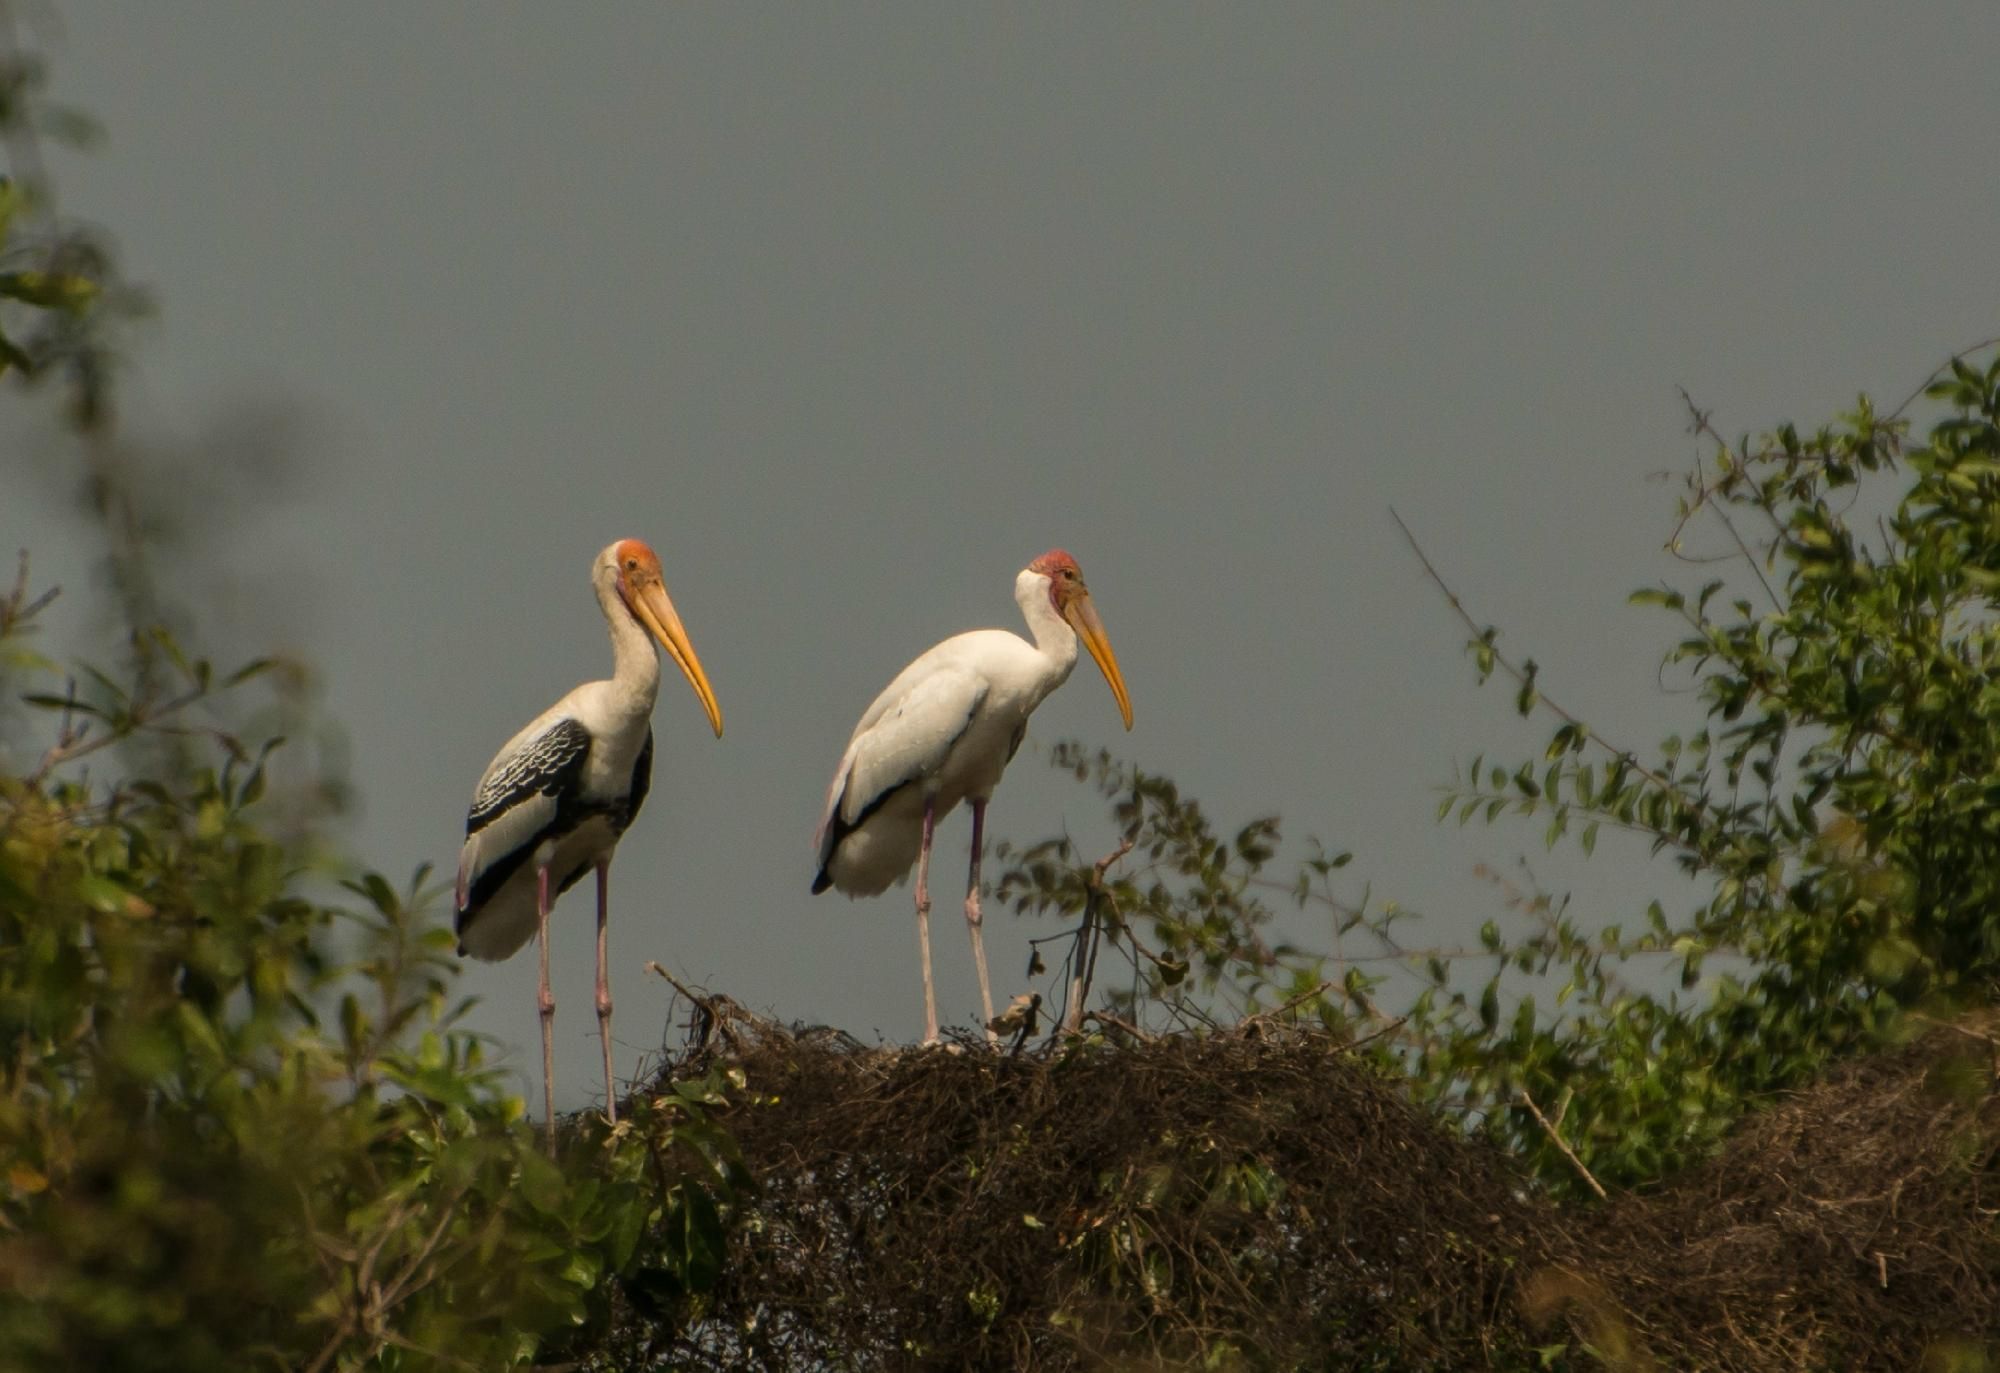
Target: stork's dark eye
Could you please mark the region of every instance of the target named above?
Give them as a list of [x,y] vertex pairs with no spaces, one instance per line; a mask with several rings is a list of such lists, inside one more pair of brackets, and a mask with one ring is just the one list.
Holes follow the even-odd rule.
[[636,558],[628,558],[625,565],[627,570],[635,572],[639,569],[639,564]]

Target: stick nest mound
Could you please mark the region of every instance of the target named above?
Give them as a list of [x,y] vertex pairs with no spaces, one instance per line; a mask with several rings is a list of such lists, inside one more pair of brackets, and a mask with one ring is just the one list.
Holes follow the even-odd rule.
[[967,1042],[926,1049],[868,1048],[837,1032],[788,1030],[709,997],[687,1050],[663,1071],[671,1079],[726,1064],[748,1084],[724,1117],[759,1185],[734,1218],[718,1287],[669,1313],[626,1301],[596,1351],[608,1368],[1513,1369],[1575,1368],[1747,1370],[1960,1367],[2000,1347],[2000,1113],[1994,1040],[1978,1027],[1944,1027],[1901,1051],[1849,1066],[1749,1118],[1719,1157],[1653,1192],[1558,1205],[1498,1152],[1443,1125],[1349,1047],[1321,1033],[1264,1025],[1245,1032],[1079,1041],[1011,1054]]

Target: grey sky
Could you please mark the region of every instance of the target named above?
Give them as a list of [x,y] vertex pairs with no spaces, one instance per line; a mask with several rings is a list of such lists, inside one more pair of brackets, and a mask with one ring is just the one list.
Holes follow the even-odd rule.
[[[1825,419],[1861,390],[1900,397],[1949,349],[1992,333],[1996,12],[1984,6],[763,7],[193,3],[65,3],[55,90],[108,125],[108,147],[56,163],[66,210],[108,225],[161,303],[126,395],[131,433],[200,454],[215,416],[249,407],[291,415],[304,440],[284,499],[222,554],[251,583],[297,596],[297,620],[233,625],[304,647],[352,736],[356,853],[391,874],[454,859],[470,788],[496,745],[566,688],[609,667],[587,565],[615,535],[650,539],[728,717],[719,743],[678,677],[663,683],[656,790],[612,874],[621,1073],[658,1042],[668,995],[637,970],[648,957],[775,1013],[912,1039],[922,1018],[908,896],[811,899],[809,836],[828,773],[859,710],[909,657],[958,629],[1019,623],[1008,593],[1017,568],[1055,543],[1080,558],[1125,668],[1138,720],[1130,737],[1087,666],[1036,715],[1033,738],[1083,737],[1172,775],[1228,822],[1266,811],[1357,852],[1353,883],[1427,911],[1446,940],[1501,912],[1471,867],[1539,850],[1538,831],[1435,828],[1436,785],[1479,748],[1537,746],[1501,691],[1475,692],[1460,634],[1388,521],[1395,504],[1481,617],[1542,663],[1548,690],[1610,733],[1644,745],[1686,719],[1653,672],[1666,624],[1623,606],[1627,589],[1662,575],[1673,488],[1647,478],[1693,457],[1675,387],[1684,384],[1732,430]],[[1024,753],[992,808],[994,835],[1110,842],[1095,799]],[[561,909],[556,954],[560,1099],[578,1105],[594,1083],[587,896]],[[0,546],[29,545],[46,576],[82,580],[88,552],[60,484],[12,478]],[[520,1047],[535,1042],[530,956],[469,974],[478,1025]],[[1670,877],[1607,846],[1578,883],[1582,913],[1629,920]],[[941,1011],[964,1024],[977,996],[951,900],[936,923]],[[998,911],[988,921],[998,995],[1018,989],[1028,928]],[[964,816],[941,830],[939,892],[963,880]]]

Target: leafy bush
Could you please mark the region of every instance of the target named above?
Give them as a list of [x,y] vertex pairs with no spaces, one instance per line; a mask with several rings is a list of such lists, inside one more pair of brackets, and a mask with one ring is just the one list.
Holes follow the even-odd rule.
[[[64,722],[36,766],[0,775],[0,1150],[7,1191],[0,1208],[0,1348],[7,1366],[179,1369],[275,1361],[289,1368],[507,1366],[531,1355],[544,1334],[585,1321],[602,1273],[638,1265],[696,1289],[715,1238],[698,1227],[691,1248],[686,1211],[713,1217],[736,1183],[726,1140],[704,1120],[716,1083],[640,1100],[614,1136],[580,1124],[563,1168],[546,1158],[449,998],[451,936],[432,910],[423,872],[401,893],[375,873],[344,883],[347,900],[319,900],[311,873],[257,822],[270,744],[251,750],[215,725],[200,726],[202,762],[184,772],[91,778],[117,743],[148,732],[192,730],[195,713],[261,674],[259,664],[221,680],[156,637],[182,680],[147,697],[93,672],[91,691],[25,693]],[[0,651],[16,649],[39,609],[20,586],[0,608]],[[9,652],[0,688],[18,689],[25,655]]]
[[[1545,756],[1502,767],[1477,758],[1441,802],[1439,818],[1535,818],[1548,844],[1572,841],[1588,856],[1604,829],[1640,836],[1701,884],[1696,908],[1678,917],[1654,900],[1636,925],[1585,926],[1548,892],[1514,893],[1526,927],[1510,933],[1490,921],[1472,947],[1416,947],[1402,940],[1411,912],[1342,899],[1331,883],[1348,856],[1315,849],[1288,881],[1270,871],[1282,838],[1276,819],[1256,819],[1226,842],[1198,804],[1161,779],[1069,744],[1053,758],[1111,798],[1128,847],[1100,868],[1057,839],[1006,851],[999,889],[1020,911],[1078,919],[1091,908],[1136,973],[1107,1003],[1123,1017],[1199,1019],[1216,998],[1242,1012],[1290,1002],[1293,1013],[1390,1031],[1379,1043],[1425,1099],[1451,1108],[1565,1192],[1652,1183],[1711,1151],[1752,1102],[1813,1077],[1836,1057],[1894,1043],[1934,1021],[1989,1002],[2000,973],[2000,879],[1991,858],[2000,820],[2000,629],[1990,605],[2000,580],[2000,358],[1953,361],[1892,414],[1880,415],[1865,398],[1835,426],[1730,443],[1693,411],[1711,451],[1688,481],[1669,546],[1678,552],[1710,520],[1725,559],[1688,556],[1711,574],[1698,588],[1647,588],[1632,598],[1675,619],[1666,665],[1689,679],[1707,725],[1687,740],[1670,734],[1647,759],[1544,696],[1535,663],[1503,654],[1496,630],[1466,619],[1478,677],[1507,679],[1518,711],[1553,720]],[[1285,896],[1331,910],[1347,948],[1307,950],[1269,943],[1265,932]],[[1917,441],[1905,412],[1922,397],[1946,410]]]
[[[1689,480],[1670,547],[1712,526],[1727,577],[1638,593],[1677,621],[1666,662],[1691,684],[1706,725],[1642,755],[1552,703],[1491,627],[1466,620],[1477,675],[1510,682],[1518,711],[1553,721],[1542,757],[1465,769],[1439,817],[1533,817],[1549,844],[1635,833],[1700,884],[1694,908],[1597,928],[1545,892],[1518,893],[1523,928],[1490,923],[1470,948],[1406,942],[1416,916],[1339,889],[1348,855],[1316,847],[1285,876],[1275,817],[1223,829],[1169,780],[1071,745],[1054,758],[1111,800],[1123,842],[1095,860],[1061,839],[1001,849],[1000,895],[1021,911],[1072,920],[1061,1019],[1072,1033],[1025,1057],[1030,1007],[1008,1056],[860,1054],[785,1035],[738,1057],[697,1055],[628,1102],[616,1129],[574,1120],[552,1161],[466,1031],[427,873],[402,886],[333,862],[315,810],[271,783],[277,729],[242,727],[244,695],[291,672],[262,661],[219,675],[171,636],[149,569],[149,520],[109,442],[118,323],[145,307],[101,237],[55,217],[34,135],[88,130],[42,100],[36,63],[0,49],[0,121],[16,176],[0,180],[0,382],[57,386],[110,558],[123,662],[66,674],[29,647],[51,604],[22,574],[0,606],[0,1313],[0,1363],[17,1367],[507,1368],[534,1357],[609,1369],[763,1353],[815,1367],[847,1360],[1168,1357],[1223,1367],[1309,1365],[1315,1350],[1385,1365],[1643,1363],[1647,1354],[1758,1368],[1879,1350],[1979,1367],[1990,1329],[1953,1311],[1989,1298],[1992,1075],[1928,1046],[1739,1128],[1750,1105],[1936,1021],[1991,1046],[1960,1014],[1991,1001],[2000,961],[1990,847],[2000,828],[2000,360],[1957,360],[1887,416],[1865,401],[1833,427],[1729,443],[1696,411],[1709,455]],[[1271,937],[1284,901],[1333,912],[1336,946],[1306,950]],[[1526,1194],[1487,1142],[1527,1162],[1548,1192],[1608,1197],[1594,1213]],[[1446,1137],[1384,1082],[1467,1121],[1484,1142]],[[1386,1185],[1379,1155],[1427,1159],[1425,1182]],[[729,1129],[740,1124],[771,1185],[759,1192]],[[1105,991],[1099,948],[1130,961],[1132,979]],[[1921,397],[1945,412],[1916,440],[1906,413]],[[1772,1263],[1719,1282],[1717,1253]],[[1273,1259],[1318,1244],[1310,1281]],[[1697,1268],[1674,1268],[1676,1236],[1706,1247]],[[1811,1154],[1820,1192],[1778,1175]],[[1838,1206],[1838,1223],[1800,1226],[1806,1205]],[[1814,1283],[1794,1282],[1784,1255],[1810,1254]],[[1691,1171],[1736,1128],[1732,1155]],[[1870,1250],[1891,1235],[1922,1262]]]
[[[595,1120],[571,1121],[561,1161],[548,1158],[451,998],[452,943],[423,870],[404,887],[328,858],[320,777],[273,788],[279,737],[236,721],[300,719],[297,665],[258,660],[224,675],[177,643],[153,577],[155,521],[135,493],[130,460],[110,446],[116,324],[144,303],[116,274],[104,240],[55,216],[35,136],[85,125],[40,101],[41,71],[0,25],[0,129],[20,177],[0,180],[0,381],[58,386],[88,504],[104,531],[121,664],[66,673],[31,647],[56,598],[30,593],[27,562],[0,606],[0,699],[39,711],[0,710],[0,1366],[93,1369],[510,1367],[607,1320],[607,1273],[626,1273],[666,1321],[713,1284],[722,1223],[746,1179],[709,1112],[725,1099],[723,1078],[666,1085],[635,1100],[614,1132]],[[245,695],[273,682],[278,700],[254,711]]]

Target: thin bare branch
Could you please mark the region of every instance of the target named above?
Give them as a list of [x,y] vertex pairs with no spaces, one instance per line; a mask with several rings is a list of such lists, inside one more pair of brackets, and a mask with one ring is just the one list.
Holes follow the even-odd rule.
[[1337,984],[1329,978],[1307,990],[1296,995],[1280,1005],[1242,1020],[1236,1028],[1239,1033],[1246,1033],[1266,1023],[1280,1018],[1302,1004],[1319,997]]
[[[1539,704],[1580,732],[1581,736],[1665,791],[1680,795],[1670,779],[1640,763],[1633,752],[1614,745],[1535,685],[1536,699]],[[1437,570],[1408,526],[1392,506],[1389,513],[1430,579],[1445,597],[1449,606],[1476,639],[1483,640],[1487,631],[1469,613],[1458,595]],[[1495,646],[1489,644],[1495,662],[1520,686],[1530,685],[1525,672]]]
[[1134,1024],[1109,1012],[1099,1011],[1088,1011],[1080,1019],[1096,1022],[1103,1026],[1118,1030],[1141,1042],[1150,1042],[1152,1036]]
[[1127,835],[1117,847],[1094,864],[1072,962],[1072,972],[1061,1029],[1063,1033],[1075,1034],[1080,1028],[1095,964],[1098,903],[1105,895],[1103,881],[1108,869],[1132,850],[1135,840]]
[[428,1275],[421,1284],[415,1280],[429,1260],[457,1215],[459,1204],[463,1197],[463,1192],[457,1193],[441,1204],[437,1222],[418,1251],[410,1257],[382,1295],[379,1304],[384,1309],[397,1305],[415,1289],[431,1281]]
[[1935,368],[1913,389],[1909,395],[1884,417],[1886,421],[1900,418],[1952,365],[1970,355],[1982,352],[2000,345],[2000,335],[1981,340],[1956,352]]
[[[1398,1016],[1366,1035],[1348,1042],[1345,1047],[1349,1053],[1382,1038],[1397,1034],[1407,1022],[1408,1016]],[[1381,1014],[1369,1003],[1370,1012],[1379,1019]]]
[[[1710,492],[1697,464],[1696,476],[1690,479],[1696,483],[1696,500],[1668,542],[1668,548],[1678,556],[1679,533],[1696,509],[1705,508],[1720,522],[1731,538],[1744,562],[1750,567],[1774,610],[1782,610],[1783,602],[1767,578],[1760,562],[1722,505],[1707,498]],[[1726,452],[1729,447],[1712,425],[1709,414],[1698,407],[1687,390],[1680,387],[1680,394],[1691,416],[1696,432],[1707,436]],[[1771,522],[1777,537],[1782,538],[1785,530],[1776,513],[1760,495],[1756,502]]]
[[206,689],[196,688],[152,707],[136,707],[128,726],[87,738],[86,729],[71,731],[66,722],[56,744],[49,749],[26,780],[32,786],[42,782],[56,769],[160,725],[178,712],[198,702],[208,694]]
[[1593,1192],[1601,1199],[1608,1199],[1608,1194],[1537,1104],[1524,1086],[1517,1090],[1518,1099],[1528,1109],[1547,1136]]

